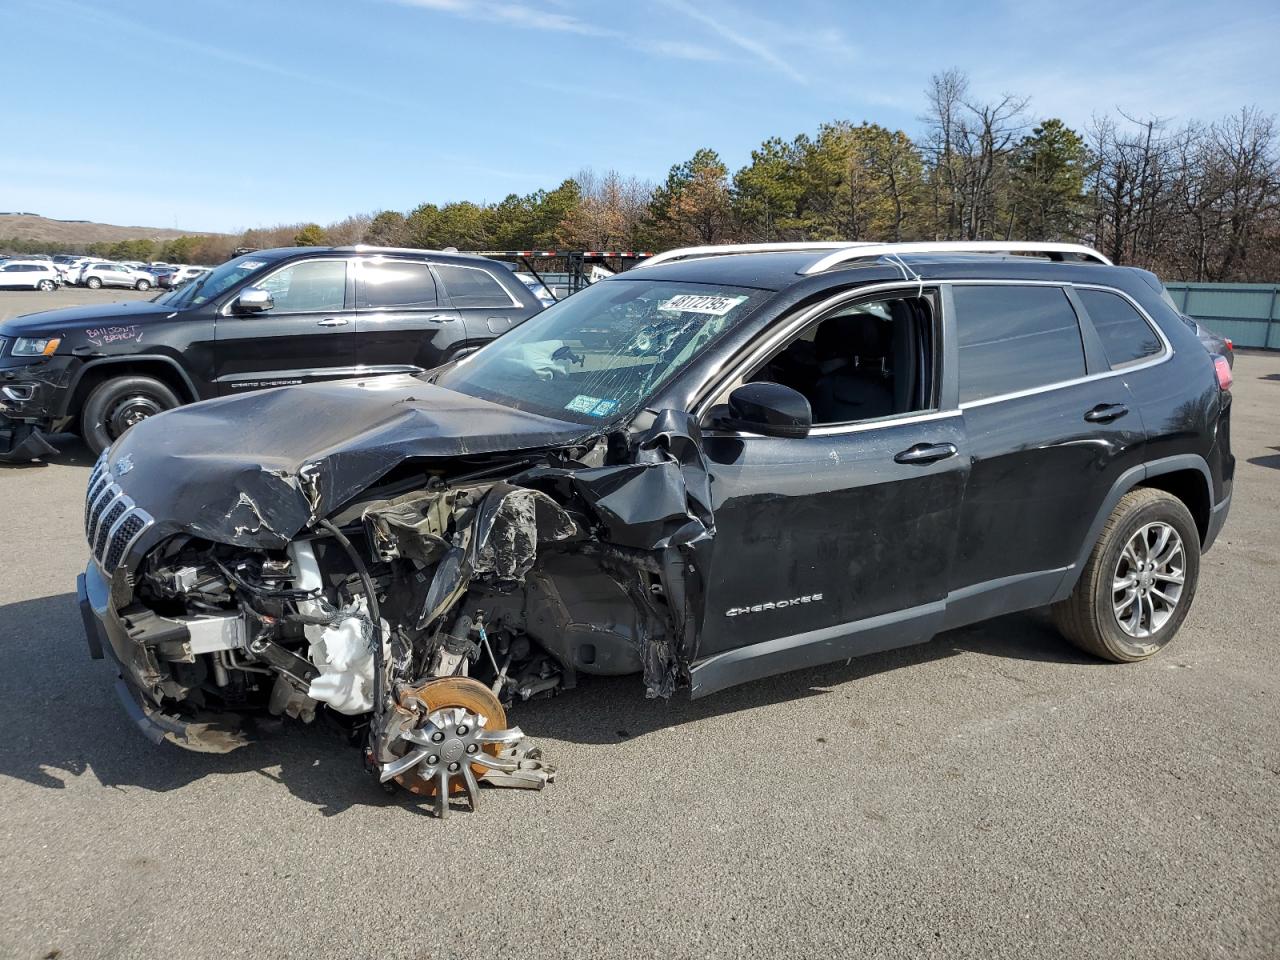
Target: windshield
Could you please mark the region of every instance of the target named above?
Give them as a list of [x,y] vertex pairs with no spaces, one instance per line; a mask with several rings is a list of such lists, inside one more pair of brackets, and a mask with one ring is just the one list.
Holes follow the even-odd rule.
[[259,269],[267,265],[270,261],[258,255],[249,254],[227,262],[166,295],[157,301],[176,307],[199,306],[234,286]]
[[436,376],[440,385],[516,408],[579,423],[598,423],[634,412],[668,380],[726,330],[742,320],[770,295],[770,291],[688,282],[624,280],[596,284],[553,306]]

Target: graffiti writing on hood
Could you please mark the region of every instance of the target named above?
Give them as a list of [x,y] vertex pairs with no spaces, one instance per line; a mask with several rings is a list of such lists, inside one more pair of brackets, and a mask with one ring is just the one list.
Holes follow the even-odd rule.
[[102,346],[117,342],[125,341],[140,342],[143,336],[143,329],[137,325],[128,325],[86,329],[85,336],[94,346]]

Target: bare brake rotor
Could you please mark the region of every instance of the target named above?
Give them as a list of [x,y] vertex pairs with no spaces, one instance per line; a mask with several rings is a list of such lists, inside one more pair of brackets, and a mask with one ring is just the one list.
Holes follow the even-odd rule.
[[518,727],[508,729],[505,710],[490,689],[472,678],[449,677],[430,680],[418,687],[405,689],[399,697],[399,710],[414,715],[391,744],[394,750],[404,749],[397,758],[381,766],[380,781],[394,780],[415,794],[434,797],[439,817],[447,815],[450,795],[467,793],[472,809],[478,809],[480,779],[496,785],[539,789],[554,778],[554,770],[541,764],[540,751],[523,746],[524,735]]

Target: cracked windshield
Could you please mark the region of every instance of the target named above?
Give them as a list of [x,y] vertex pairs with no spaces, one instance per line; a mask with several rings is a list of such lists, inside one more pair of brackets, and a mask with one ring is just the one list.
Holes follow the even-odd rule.
[[438,376],[437,384],[512,407],[575,422],[596,423],[631,413],[721,334],[749,314],[769,292],[749,288],[682,282],[630,280],[601,282],[552,307]]

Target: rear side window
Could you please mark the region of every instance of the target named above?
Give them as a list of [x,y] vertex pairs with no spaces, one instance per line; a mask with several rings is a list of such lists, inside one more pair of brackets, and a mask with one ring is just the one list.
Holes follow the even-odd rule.
[[483,269],[446,264],[436,264],[435,268],[444,284],[446,292],[455,307],[509,307],[513,305],[511,296],[496,279]]
[[1101,290],[1077,289],[1077,293],[1101,339],[1108,362],[1112,368],[1160,354],[1162,345],[1157,334],[1131,303],[1120,295]]
[[1064,290],[1054,286],[1002,286],[958,285],[953,287],[959,355],[959,398],[962,403],[1084,377],[1086,370],[1078,319]]
[[434,307],[437,301],[435,283],[428,264],[424,262],[386,260],[382,261],[361,261],[357,278],[357,306],[377,308],[405,308]]

